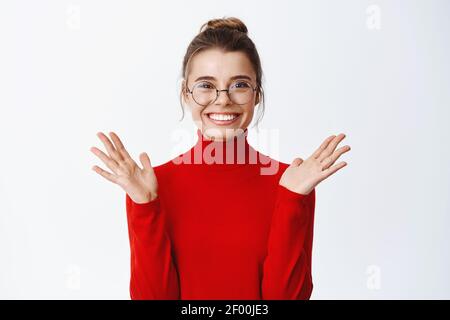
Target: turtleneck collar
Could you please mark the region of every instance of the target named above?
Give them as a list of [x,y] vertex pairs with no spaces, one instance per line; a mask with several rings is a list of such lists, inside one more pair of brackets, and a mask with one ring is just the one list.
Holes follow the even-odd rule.
[[211,140],[203,135],[203,132],[199,129],[197,129],[197,136],[198,138],[196,144],[191,149],[191,159],[193,164],[204,164],[214,166],[241,166],[247,164],[253,164],[257,163],[258,159],[257,151],[250,146],[247,139],[248,133],[247,127],[246,129],[229,139],[224,141],[219,141]]
[[210,173],[215,172],[238,173],[239,177],[247,177],[254,174],[267,175],[277,174],[279,167],[279,162],[255,150],[248,142],[247,138],[248,134],[247,128],[226,141],[217,141],[211,140],[204,136],[201,130],[197,128],[197,143],[187,151],[172,160],[175,165],[193,165],[192,168],[201,169],[198,173],[206,172]]

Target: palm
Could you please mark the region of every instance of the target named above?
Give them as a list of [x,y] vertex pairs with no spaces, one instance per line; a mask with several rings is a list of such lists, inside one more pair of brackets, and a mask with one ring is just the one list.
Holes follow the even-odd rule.
[[301,158],[295,158],[291,165],[284,172],[280,180],[280,185],[284,186],[289,189],[297,193],[304,194],[309,194],[319,183],[333,174],[340,169],[346,166],[347,162],[341,162],[333,166],[336,160],[344,153],[350,150],[349,146],[342,147],[335,151],[335,149],[339,142],[345,138],[345,134],[339,134],[341,135],[328,137],[322,144],[310,157],[303,161]]
[[121,186],[124,190],[128,190],[130,194],[136,194],[143,190],[148,190],[153,194],[157,194],[157,182],[156,177],[153,170],[142,169],[136,164],[132,169],[130,174],[126,173],[122,175],[117,175],[117,184]]
[[109,172],[97,166],[93,166],[93,170],[108,180],[118,185],[137,203],[144,203],[154,199],[157,195],[158,183],[148,155],[145,153],[140,154],[140,160],[143,168],[139,167],[126,150],[118,136],[112,132],[110,134],[113,144],[103,133],[99,132],[98,136],[103,143],[108,152],[109,156],[100,150],[94,147],[90,149],[95,155],[99,157],[112,172]]

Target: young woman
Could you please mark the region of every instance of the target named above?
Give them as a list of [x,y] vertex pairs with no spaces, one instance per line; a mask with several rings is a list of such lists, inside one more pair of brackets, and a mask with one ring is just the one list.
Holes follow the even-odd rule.
[[126,207],[131,253],[131,269],[130,292],[132,299],[309,299],[312,291],[311,261],[315,202],[315,186],[345,166],[345,162],[334,164],[341,155],[351,149],[348,145],[335,150],[346,135],[342,134],[329,136],[308,159],[295,158],[291,164],[276,161],[252,148],[247,141],[247,128],[253,118],[255,108],[263,106],[262,71],[259,56],[243,22],[236,18],[213,19],[204,24],[187,49],[182,68],[181,101],[188,105],[197,128],[198,141],[190,150],[161,165],[152,167],[149,156],[145,153],[140,154],[141,169],[133,160],[116,134],[110,131],[110,139],[100,131],[98,135],[109,155],[94,147],[90,149],[112,172],[94,165],[93,170],[108,180],[120,186],[126,193]]

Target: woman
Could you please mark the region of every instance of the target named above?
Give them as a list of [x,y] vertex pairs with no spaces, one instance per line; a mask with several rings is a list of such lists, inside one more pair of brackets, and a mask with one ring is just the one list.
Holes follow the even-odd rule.
[[153,168],[147,153],[140,154],[141,169],[133,160],[116,134],[110,131],[110,139],[102,133],[97,133],[109,155],[94,147],[90,149],[113,173],[94,165],[93,170],[108,180],[122,187],[126,194],[126,205],[131,253],[131,269],[130,294],[132,299],[309,299],[312,291],[311,261],[315,202],[315,188],[317,184],[345,166],[346,162],[334,163],[344,153],[350,150],[349,145],[334,150],[346,135],[329,136],[309,159],[296,158],[289,164],[279,162],[253,149],[247,142],[247,128],[253,118],[255,108],[260,107],[264,97],[261,84],[262,70],[258,54],[243,22],[236,18],[213,19],[204,24],[187,49],[182,70],[181,101],[188,105],[197,126],[198,141],[191,149],[168,162]]

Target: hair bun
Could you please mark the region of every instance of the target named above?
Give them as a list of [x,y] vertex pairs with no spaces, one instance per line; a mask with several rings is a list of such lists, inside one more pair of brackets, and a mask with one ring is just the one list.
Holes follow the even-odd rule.
[[239,19],[235,17],[231,17],[225,18],[226,17],[223,18],[210,20],[201,26],[203,27],[200,28],[200,32],[202,32],[209,29],[215,29],[226,28],[239,31],[244,33],[247,34],[248,30],[245,24]]

